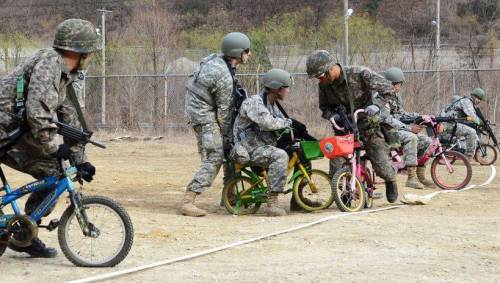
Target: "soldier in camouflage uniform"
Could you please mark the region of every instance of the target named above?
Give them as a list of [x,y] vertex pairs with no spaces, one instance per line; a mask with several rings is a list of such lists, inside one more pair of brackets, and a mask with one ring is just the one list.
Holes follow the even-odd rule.
[[418,156],[422,156],[430,145],[432,141],[430,137],[422,133],[423,128],[415,124],[408,125],[401,122],[400,119],[414,119],[423,115],[413,112],[408,112],[403,109],[400,89],[405,80],[404,74],[400,68],[394,67],[389,69],[384,72],[385,78],[392,82],[394,93],[385,94],[376,94],[374,98],[376,104],[380,106],[381,110],[381,121],[391,126],[398,131],[398,135],[403,147],[404,159],[408,175],[406,186],[415,189],[423,189],[425,186],[434,188],[435,184],[425,178],[425,166],[418,166]]
[[231,155],[234,160],[241,160],[243,156],[248,156],[247,161],[250,164],[268,168],[269,187],[266,214],[269,216],[279,216],[286,215],[286,211],[282,208],[278,206],[278,196],[284,189],[286,183],[287,169],[289,158],[286,151],[277,147],[277,142],[283,129],[291,127],[293,120],[286,118],[278,105],[278,100],[282,100],[289,95],[289,87],[292,82],[290,74],[283,70],[277,69],[273,69],[266,73],[263,78],[264,91],[259,95],[253,95],[246,99],[242,104],[236,119],[233,131],[234,135],[235,147]]
[[237,82],[235,75],[235,68],[240,64],[246,63],[251,55],[249,38],[242,33],[234,32],[226,35],[222,43],[222,54],[213,54],[203,59],[198,68],[189,77],[186,85],[187,91],[185,102],[185,110],[196,135],[199,152],[202,156],[202,164],[189,184],[179,207],[178,212],[183,215],[197,217],[206,215],[206,211],[194,206],[196,196],[209,188],[217,175],[223,162],[224,154],[230,150],[232,142],[232,126],[234,119],[237,99],[246,95]]
[[[337,63],[333,57],[328,51],[322,50],[317,50],[308,56],[306,63],[307,72],[310,78],[315,78],[319,80],[319,107],[322,112],[322,117],[330,121],[334,120],[337,107],[342,106],[348,110],[348,113],[353,112],[357,109],[362,109],[374,104],[372,99],[375,92],[384,94],[392,92],[392,84],[382,76],[374,72],[367,68],[358,66],[343,66]],[[398,194],[396,179],[396,173],[389,158],[390,149],[384,138],[379,125],[375,119],[369,119],[367,115],[359,115],[358,126],[361,136],[365,143],[365,149],[375,171],[381,178],[385,180],[387,200],[392,203],[397,200]],[[330,172],[331,174],[341,166],[345,160],[339,158],[330,162]]]
[[[90,62],[92,52],[99,50],[99,37],[94,27],[90,22],[78,19],[69,19],[58,25],[56,32],[53,48],[41,50],[13,70],[5,77],[0,80],[0,142],[2,147],[0,151],[0,162],[12,168],[31,175],[37,179],[59,174],[58,157],[62,158],[71,157],[76,163],[79,170],[87,173],[84,179],[91,181],[96,168],[86,161],[82,145],[65,140],[65,146],[60,146],[57,134],[57,126],[51,121],[55,119],[80,129],[81,124],[76,111],[77,105],[73,104],[67,94],[79,70],[85,69]],[[48,248],[36,237],[31,246],[23,247],[9,246],[12,250],[29,253],[32,257],[54,257],[57,253],[55,249]],[[26,203],[25,211],[29,216],[51,191],[39,191],[31,194]],[[24,115],[16,105],[17,91],[16,82],[24,79]],[[26,131],[16,140],[9,139],[9,133],[19,127],[23,127]]]
[[[480,88],[476,88],[471,92],[470,96],[454,99],[450,104],[445,107],[440,114],[439,116],[459,118],[470,118],[475,125],[480,125],[481,121],[476,113],[475,108],[481,101],[485,99],[485,92]],[[476,130],[473,128],[464,124],[458,123],[456,125],[456,136],[459,137],[464,136],[466,140],[466,154],[471,162],[476,150],[478,136]],[[442,134],[446,139],[451,138],[455,124],[451,123],[445,123],[445,128]]]

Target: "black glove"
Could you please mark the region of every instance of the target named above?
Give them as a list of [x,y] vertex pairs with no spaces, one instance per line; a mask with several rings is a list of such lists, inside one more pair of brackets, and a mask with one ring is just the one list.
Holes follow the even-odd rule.
[[92,164],[88,162],[86,162],[76,165],[77,171],[78,169],[78,174],[80,175],[82,179],[90,183],[93,179],[94,174],[95,176],[96,169]]
[[51,155],[59,159],[68,160],[70,157],[71,153],[70,146],[66,144],[60,144],[57,151]]

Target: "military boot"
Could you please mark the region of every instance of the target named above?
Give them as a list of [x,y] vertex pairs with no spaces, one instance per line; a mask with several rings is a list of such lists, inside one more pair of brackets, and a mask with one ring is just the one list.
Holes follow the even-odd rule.
[[36,258],[53,258],[57,256],[57,250],[53,248],[47,247],[46,246],[39,238],[34,238],[31,245],[27,247],[19,247],[12,244],[9,244],[9,248],[17,252],[23,252],[29,254],[31,257]]
[[195,199],[197,195],[196,193],[188,190],[189,191],[186,191],[180,205],[178,209],[178,213],[182,215],[188,216],[197,217],[205,216],[208,213],[204,210],[199,208],[194,205]]
[[424,185],[421,183],[417,177],[416,170],[417,172],[417,167],[415,166],[408,166],[407,169],[408,179],[407,177],[406,187],[417,189],[424,189]]
[[424,166],[418,166],[416,172],[418,178],[421,184],[422,183],[425,187],[432,188],[436,188],[436,185],[431,181],[427,179],[426,179],[425,175],[426,167]]
[[395,203],[398,197],[398,190],[396,181],[387,181],[385,182],[386,190],[386,197],[389,203]]
[[268,195],[267,206],[265,210],[265,213],[269,216],[273,217],[278,216],[284,216],[288,213],[282,208],[278,206],[278,193],[272,192],[271,191]]

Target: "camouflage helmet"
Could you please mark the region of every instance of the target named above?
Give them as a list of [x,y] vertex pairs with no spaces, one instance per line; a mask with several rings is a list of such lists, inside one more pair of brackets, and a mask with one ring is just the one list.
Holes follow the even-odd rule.
[[293,81],[292,80],[291,74],[284,70],[280,69],[271,69],[271,70],[264,74],[262,81],[263,85],[267,88],[272,89],[279,89],[283,87],[287,87],[291,86]]
[[483,100],[484,100],[486,95],[483,89],[479,88],[475,88],[471,93],[471,97],[472,96],[476,97],[482,101]]
[[396,83],[400,83],[405,82],[405,79],[404,74],[400,68],[396,67],[392,67],[383,72],[385,78],[390,81]]
[[226,35],[223,39],[221,46],[222,53],[226,56],[238,58],[241,58],[242,53],[246,50],[250,48],[250,40],[245,34],[238,32],[231,32]]
[[97,51],[101,49],[100,42],[100,37],[93,25],[93,24],[88,21],[80,19],[68,19],[59,24],[56,29],[55,38],[53,44],[54,48],[80,53],[89,53]]
[[306,63],[306,69],[309,79],[315,77],[330,70],[336,63],[336,61],[333,57],[328,51],[324,50],[316,50],[310,54],[307,58]]

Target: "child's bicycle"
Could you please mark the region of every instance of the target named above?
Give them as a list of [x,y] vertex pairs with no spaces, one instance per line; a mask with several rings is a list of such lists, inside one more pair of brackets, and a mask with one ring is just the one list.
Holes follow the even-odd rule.
[[[308,161],[323,158],[318,141],[296,141],[293,136],[293,131],[290,131],[293,141],[290,149],[292,153],[288,165],[288,174],[293,173],[287,184],[292,184],[292,188],[283,193],[293,192],[293,197],[300,207],[309,212],[327,208],[333,203],[333,197],[331,189],[331,180],[328,174],[321,170],[307,168]],[[259,168],[260,172],[255,172],[250,166],[237,164],[233,164],[236,176],[229,180],[222,192],[222,201],[229,213],[239,215],[256,213],[262,204],[267,202],[268,182],[267,172],[264,168]]]
[[[6,193],[1,197],[0,210],[0,256],[3,254],[8,244],[25,247],[30,245],[33,238],[37,237],[39,228],[45,228],[50,231],[58,228],[58,238],[61,249],[68,260],[77,266],[90,267],[112,267],[121,262],[128,254],[132,246],[134,233],[132,223],[128,214],[122,206],[110,198],[101,196],[82,196],[82,179],[74,164],[70,161],[70,167],[66,166],[65,161],[59,158],[60,176],[51,176],[25,185],[13,190],[9,185],[2,169],[0,167],[0,176],[3,186],[0,190]],[[31,193],[45,190],[52,190],[31,215],[22,214],[16,200]],[[47,225],[40,225],[41,218],[52,208],[65,191],[69,193],[70,204],[63,214],[60,219],[54,219]],[[103,144],[90,140],[90,134],[57,122],[59,129],[59,133],[64,136],[75,139],[84,143],[91,143],[102,148],[106,148]],[[11,204],[14,214],[4,214],[1,209]],[[74,188],[73,181],[79,181],[80,189]]]
[[[375,185],[381,183],[376,181],[376,175],[367,165],[369,159],[364,153],[363,143],[355,137],[355,133],[348,133],[348,135],[328,137],[324,139],[320,142],[321,150],[328,159],[343,158],[347,160],[346,164],[343,167],[336,171],[332,178],[332,187],[334,200],[338,208],[344,212],[353,212],[358,211],[364,208],[371,208],[373,205],[373,197],[376,189]],[[471,169],[470,164],[464,155],[454,151],[444,151],[438,139],[438,134],[441,128],[438,122],[450,122],[449,118],[433,118],[431,122],[417,121],[419,123],[425,123],[431,126],[434,134],[433,142],[424,156],[419,159],[419,164],[424,164],[429,158],[434,158],[431,167],[431,173],[433,181],[440,187],[444,189],[460,189],[464,187],[469,183],[471,176]],[[394,168],[399,171],[404,169],[404,162],[402,162],[401,155],[395,151],[391,151]],[[358,114],[365,111],[362,108],[354,112],[354,123],[356,123]],[[346,129],[334,123],[334,128],[340,132]]]

